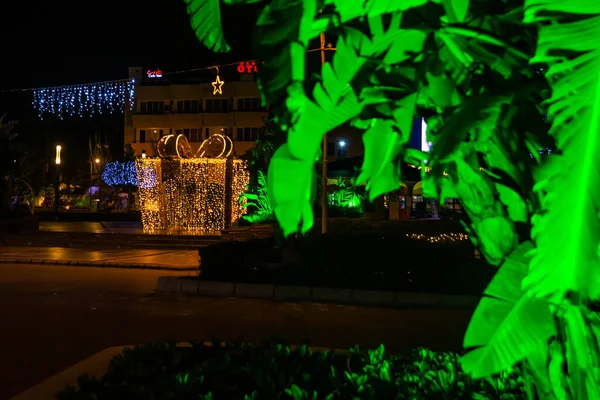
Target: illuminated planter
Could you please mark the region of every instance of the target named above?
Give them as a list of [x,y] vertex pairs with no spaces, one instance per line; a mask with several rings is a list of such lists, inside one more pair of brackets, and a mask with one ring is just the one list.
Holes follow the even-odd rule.
[[176,159],[154,158],[138,158],[136,162],[136,172],[138,183],[141,212],[144,231],[177,231],[181,233],[219,232],[237,220],[246,212],[238,201],[240,194],[244,191],[249,179],[245,161],[240,160],[212,158],[182,158]]

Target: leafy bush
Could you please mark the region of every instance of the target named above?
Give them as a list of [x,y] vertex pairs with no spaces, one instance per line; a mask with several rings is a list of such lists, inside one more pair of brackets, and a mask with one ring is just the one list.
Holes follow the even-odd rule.
[[246,343],[227,344],[223,347],[192,343],[190,347],[180,347],[165,342],[136,347],[113,359],[106,375],[100,378],[80,377],[76,387],[68,387],[57,395],[59,400],[108,399],[179,399],[211,399],[245,400],[256,399],[386,399],[515,399],[524,399],[523,381],[516,371],[509,371],[485,380],[473,380],[461,371],[456,353],[435,353],[425,349],[416,349],[407,358],[385,354],[383,345],[373,351],[361,352],[356,348],[345,355],[330,352],[314,353],[304,345],[294,349],[280,344],[253,345]]
[[258,171],[257,182],[253,192],[245,192],[240,195],[239,203],[250,212],[248,214],[243,216],[240,222],[250,224],[259,224],[274,220],[274,212],[270,201],[265,177],[262,171]]
[[328,215],[331,217],[359,217],[363,215],[364,211],[364,197],[360,188],[353,185],[347,185],[345,179],[340,176],[337,180],[337,189],[328,195]]
[[469,242],[431,243],[426,240],[412,239],[402,235],[374,233],[370,234],[307,236],[292,240],[279,247],[274,240],[256,240],[244,242],[227,242],[199,249],[201,279],[210,280],[344,288],[458,294],[480,294],[493,275],[494,269],[484,261],[475,258],[473,246]]

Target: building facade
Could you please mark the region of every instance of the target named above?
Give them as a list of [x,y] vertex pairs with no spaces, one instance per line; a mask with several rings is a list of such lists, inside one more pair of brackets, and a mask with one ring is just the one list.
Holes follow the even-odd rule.
[[125,110],[124,135],[125,148],[131,147],[136,157],[143,153],[150,157],[156,156],[156,144],[162,136],[170,134],[185,134],[194,152],[206,138],[216,133],[229,136],[234,141],[234,155],[239,157],[251,148],[265,124],[269,112],[261,106],[258,88],[252,74],[240,74],[235,81],[220,77],[225,82],[221,85],[213,85],[210,79],[203,82],[186,82],[179,79],[175,81],[166,79],[156,71],[147,71],[140,67],[130,67],[129,78],[136,78],[135,97],[135,105],[132,110]]

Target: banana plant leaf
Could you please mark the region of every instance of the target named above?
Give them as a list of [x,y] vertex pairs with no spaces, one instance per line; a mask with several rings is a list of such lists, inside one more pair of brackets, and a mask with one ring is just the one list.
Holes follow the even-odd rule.
[[306,233],[311,229],[314,221],[313,216],[312,205],[316,190],[316,175],[314,167],[314,160],[299,160],[292,158],[288,145],[284,144],[275,153],[269,166],[267,183],[268,191],[275,214],[285,236],[298,232]]
[[[541,0],[526,0],[525,5],[525,23],[541,23],[536,54],[530,63],[549,63],[546,75],[552,89],[552,96],[547,102],[551,123],[550,134],[554,136],[560,155],[553,154],[536,176],[536,190],[542,198],[542,210],[533,221],[532,237],[536,243],[536,250],[531,261],[530,272],[523,284],[529,295],[535,298],[547,297],[552,303],[559,303],[570,293],[577,293],[584,298],[596,299],[600,297],[600,275],[598,251],[600,240],[600,224],[598,214],[600,203],[600,82],[600,3],[581,0],[563,1]],[[557,23],[551,15],[556,12],[573,15],[580,12],[583,16],[573,20]],[[578,193],[578,199],[565,210],[564,198],[569,193]]]
[[190,17],[191,25],[199,41],[209,49],[216,52],[227,52],[231,49],[226,42],[224,37],[221,20],[220,0],[184,0],[187,6],[187,11]]
[[543,350],[548,340],[555,332],[554,320],[547,303],[543,301],[530,299],[521,288],[521,283],[528,271],[528,254],[533,248],[532,242],[525,242],[515,249],[503,263],[486,290],[472,318],[464,339],[464,348],[475,348],[460,358],[463,369],[475,378],[489,376],[511,367],[531,354]]

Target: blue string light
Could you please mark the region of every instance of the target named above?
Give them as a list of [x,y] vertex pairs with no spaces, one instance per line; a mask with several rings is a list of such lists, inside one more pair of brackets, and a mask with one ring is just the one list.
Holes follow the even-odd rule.
[[86,116],[102,115],[105,111],[111,114],[116,110],[123,111],[124,107],[129,106],[130,111],[134,107],[135,99],[135,79],[124,80],[91,84],[35,89],[33,93],[33,107],[38,111],[38,115],[41,119],[46,114],[53,114],[58,116],[62,119],[66,116]]
[[119,186],[137,186],[137,181],[135,163],[132,161],[120,162],[116,161],[114,162],[109,162],[104,169],[102,176],[103,181],[108,185],[112,187]]

